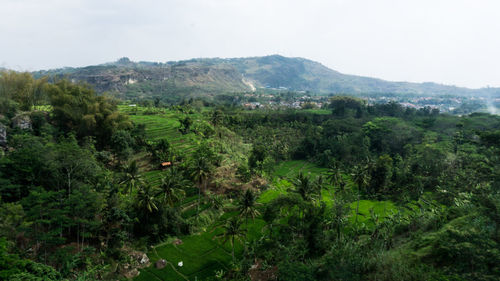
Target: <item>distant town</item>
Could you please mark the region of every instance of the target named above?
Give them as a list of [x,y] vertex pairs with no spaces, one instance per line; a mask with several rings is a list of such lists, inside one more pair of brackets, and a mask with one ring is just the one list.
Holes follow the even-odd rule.
[[[405,107],[418,109],[426,107],[437,109],[442,113],[461,114],[467,114],[473,112],[487,112],[496,114],[500,105],[500,98],[475,97],[471,96],[426,96],[387,94],[388,95],[378,94],[373,94],[369,95],[355,96],[364,100],[369,104],[396,102]],[[248,93],[244,94],[241,100],[241,105],[248,109],[284,109],[288,108],[293,109],[318,109],[327,108],[331,97],[340,94],[322,95],[314,95],[304,91],[294,92],[286,91],[286,88],[283,87],[270,90],[277,90],[271,93]]]

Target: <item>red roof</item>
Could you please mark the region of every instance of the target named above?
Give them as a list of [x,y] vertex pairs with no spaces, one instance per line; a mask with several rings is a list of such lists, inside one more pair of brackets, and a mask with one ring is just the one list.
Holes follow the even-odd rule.
[[171,166],[172,163],[169,161],[167,162],[163,162],[160,164],[164,167],[167,166]]

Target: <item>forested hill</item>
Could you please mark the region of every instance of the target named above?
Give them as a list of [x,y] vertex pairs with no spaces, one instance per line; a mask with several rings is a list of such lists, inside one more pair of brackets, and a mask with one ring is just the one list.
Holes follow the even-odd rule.
[[99,91],[115,92],[128,97],[141,97],[164,96],[184,94],[226,93],[252,91],[261,88],[273,88],[295,91],[309,91],[315,93],[342,93],[353,94],[376,93],[389,93],[430,95],[435,94],[442,95],[446,94],[457,95],[481,95],[488,96],[500,94],[500,89],[495,88],[473,89],[463,88],[432,83],[392,82],[373,78],[344,74],[328,68],[317,62],[301,58],[292,58],[275,55],[270,56],[223,59],[218,58],[196,59],[163,63],[149,62],[133,62],[124,57],[116,62],[78,68],[67,68],[39,71],[33,73],[37,77],[46,75],[58,77],[68,77],[75,81],[84,81],[89,83]]

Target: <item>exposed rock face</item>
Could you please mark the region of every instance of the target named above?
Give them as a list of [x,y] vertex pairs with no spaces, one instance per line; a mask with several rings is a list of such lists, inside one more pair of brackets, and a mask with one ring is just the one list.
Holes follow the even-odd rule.
[[32,128],[32,124],[30,116],[26,113],[22,113],[16,116],[12,119],[12,123],[14,128],[19,128],[25,130],[31,130]]
[[163,269],[166,265],[166,260],[162,259],[158,260],[155,264],[155,267],[158,269]]
[[7,142],[7,127],[4,125],[0,123],[0,146],[6,146]]

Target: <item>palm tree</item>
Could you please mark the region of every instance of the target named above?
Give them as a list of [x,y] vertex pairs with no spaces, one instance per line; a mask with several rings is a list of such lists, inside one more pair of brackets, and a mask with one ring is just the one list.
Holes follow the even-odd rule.
[[222,122],[223,118],[223,112],[220,110],[216,110],[214,111],[213,111],[211,116],[210,119],[211,122],[214,126],[215,127]]
[[338,165],[335,164],[331,164],[327,172],[327,179],[330,183],[332,185],[335,187],[336,186],[338,187],[340,191],[344,191],[345,183],[344,179],[342,178],[341,169],[336,166]]
[[255,208],[257,207],[256,198],[253,192],[249,189],[248,188],[238,203],[238,209],[240,213],[241,216],[245,217],[246,225],[247,227],[248,225],[248,217],[252,217],[252,219],[253,219],[261,213]]
[[293,183],[295,186],[295,192],[301,195],[301,196],[305,201],[309,201],[314,199],[318,194],[317,187],[311,182],[309,177],[305,176],[304,176],[302,172],[300,172]]
[[124,170],[124,174],[122,179],[121,184],[125,185],[125,187],[129,189],[129,194],[139,185],[143,183],[143,180],[141,175],[139,171],[139,168],[136,161],[135,160],[130,163],[130,164],[126,166]]
[[347,217],[349,213],[350,209],[349,207],[343,199],[338,197],[334,199],[333,204],[331,209],[332,215],[331,220],[329,224],[334,228],[335,228],[337,235],[337,239],[340,239],[341,235],[341,230],[347,221]]
[[209,192],[208,191],[206,198],[206,202],[210,205],[212,209],[219,211],[223,209],[224,201],[222,196],[217,194],[213,194]]
[[219,237],[223,239],[222,244],[224,244],[228,241],[232,242],[231,243],[232,249],[232,257],[234,263],[235,261],[235,242],[239,240],[241,244],[242,242],[241,238],[246,236],[245,231],[246,230],[240,229],[241,225],[241,222],[238,217],[233,217],[227,221],[223,228],[224,228],[224,233],[221,235],[215,237]]
[[158,209],[156,201],[156,195],[157,193],[151,185],[147,184],[146,185],[142,185],[137,194],[137,204],[140,209],[145,209],[149,211],[151,213],[154,211],[158,211]]
[[360,195],[361,189],[363,189],[368,184],[369,170],[367,165],[362,165],[364,166],[356,166],[354,167],[354,171],[352,174],[353,180],[357,187],[357,198],[356,217],[355,221],[357,224],[358,218]]
[[316,177],[316,181],[314,183],[316,192],[318,193],[320,201],[322,201],[323,197],[322,191],[323,189],[324,183],[324,179],[323,175],[318,175],[320,176]]
[[201,187],[204,186],[204,191],[207,189],[208,179],[210,176],[212,171],[212,167],[207,158],[203,156],[201,156],[194,159],[194,166],[193,164],[191,175],[198,185],[198,199],[197,214],[199,214],[199,208],[201,201]]
[[185,196],[185,191],[182,189],[188,185],[189,185],[189,181],[188,181],[181,175],[176,167],[172,167],[167,170],[161,179],[160,188],[158,195],[161,195],[162,199],[162,203],[171,207],[173,207],[175,203],[180,202]]

